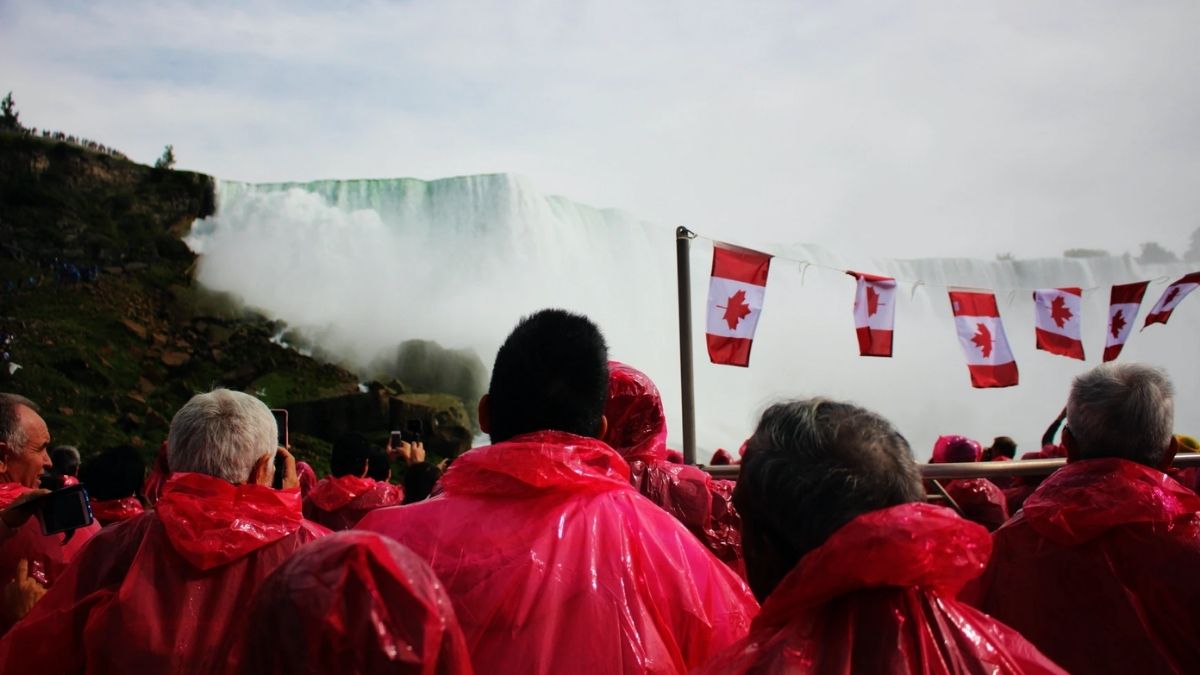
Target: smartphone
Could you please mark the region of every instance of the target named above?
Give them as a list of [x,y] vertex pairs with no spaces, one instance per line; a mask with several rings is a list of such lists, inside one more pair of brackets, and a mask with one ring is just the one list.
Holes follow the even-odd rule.
[[277,445],[280,447],[289,447],[288,428],[288,411],[285,409],[271,409],[271,412],[275,419],[277,430]]
[[[277,445],[285,448],[289,446],[288,425],[288,412],[284,409],[272,409],[271,412],[275,419],[277,430]],[[271,486],[275,489],[282,489],[286,470],[286,459],[280,454],[276,454],[274,461],[274,473]]]
[[390,443],[389,443],[392,448],[398,448],[403,440],[403,434],[401,431],[393,430],[390,435]]
[[90,525],[94,520],[89,498],[86,489],[81,483],[73,486],[54,491],[33,501],[36,505],[36,514],[44,535],[68,532]]
[[403,440],[410,442],[419,442],[422,440],[423,430],[423,425],[422,420],[417,419],[407,421],[405,433],[403,435]]

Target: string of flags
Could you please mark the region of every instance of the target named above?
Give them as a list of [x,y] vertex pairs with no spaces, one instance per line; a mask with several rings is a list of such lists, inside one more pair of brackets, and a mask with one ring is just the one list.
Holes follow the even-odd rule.
[[[748,367],[754,336],[763,305],[772,255],[715,240],[707,308],[706,339],[711,363]],[[1019,379],[1018,368],[1007,339],[994,292],[975,289],[949,288],[949,300],[973,387],[986,388],[1017,386]],[[853,312],[860,356],[892,357],[897,282],[894,278],[840,269],[857,283]],[[1034,289],[1036,349],[1069,358],[1085,359],[1080,320],[1083,289],[1076,287]],[[1103,361],[1115,360],[1130,336],[1149,281],[1112,286]],[[1200,285],[1200,272],[1189,273],[1169,285],[1145,318],[1144,328],[1156,323],[1166,324],[1175,308]]]

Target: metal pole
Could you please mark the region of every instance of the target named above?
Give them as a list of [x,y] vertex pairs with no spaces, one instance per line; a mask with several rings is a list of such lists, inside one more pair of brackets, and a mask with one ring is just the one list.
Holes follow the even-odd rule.
[[677,273],[679,320],[682,415],[683,425],[683,454],[685,464],[694,465],[696,461],[694,380],[692,342],[690,278],[690,252],[689,242],[696,235],[681,225],[676,231]]

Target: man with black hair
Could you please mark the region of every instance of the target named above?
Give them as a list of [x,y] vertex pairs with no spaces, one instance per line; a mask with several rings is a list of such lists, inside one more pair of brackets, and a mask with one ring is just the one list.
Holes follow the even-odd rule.
[[717,674],[762,672],[927,673],[966,672],[1015,673],[1062,673],[1011,629],[954,599],[960,588],[984,569],[990,544],[987,531],[942,507],[925,504],[920,474],[906,439],[883,417],[854,405],[817,398],[777,404],[766,410],[749,442],[733,497],[742,519],[745,563],[751,587],[763,605],[748,637],[707,664],[701,672]]
[[[323,525],[334,531],[344,530],[353,526],[373,509],[402,504],[404,497],[403,489],[386,481],[391,472],[388,458],[384,450],[372,445],[362,434],[345,433],[334,442],[330,462],[331,475],[319,481],[304,499],[303,510],[306,518]],[[370,475],[373,467],[378,471],[379,464],[383,466],[384,479],[380,480]]]
[[452,598],[478,673],[588,673],[687,672],[745,633],[757,606],[743,583],[669,514],[641,496],[630,484],[628,466],[618,453],[598,439],[607,427],[603,413],[608,387],[607,347],[598,329],[587,318],[559,310],[544,310],[521,320],[497,353],[489,390],[479,403],[479,422],[494,443],[458,456],[441,480],[442,493],[424,502],[371,512],[358,527],[388,535],[413,549],[432,565]]
[[131,519],[144,513],[146,503],[139,493],[145,481],[146,469],[145,461],[132,446],[123,445],[107,449],[84,464],[80,472],[79,479],[88,491],[94,517],[104,526]]

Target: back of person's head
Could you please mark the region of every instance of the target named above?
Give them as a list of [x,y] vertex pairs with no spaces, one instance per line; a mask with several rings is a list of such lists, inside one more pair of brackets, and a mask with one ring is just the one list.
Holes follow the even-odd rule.
[[274,456],[277,446],[277,426],[269,408],[261,401],[251,395],[231,390],[217,389],[212,392],[196,395],[178,411],[172,420],[168,438],[168,463],[173,472],[193,472],[209,475],[237,484],[246,482],[259,459],[265,455]]
[[805,554],[821,545],[839,528],[863,513],[905,503],[925,500],[925,495],[918,468],[907,441],[885,418],[855,405],[817,398],[776,404],[766,410],[747,446],[734,494],[735,505],[743,520],[743,541],[748,577],[752,589],[762,601]]
[[666,421],[660,393],[651,379],[644,373],[628,365],[610,360],[609,365],[609,381],[604,410],[607,426],[604,439],[606,443],[626,456],[635,456],[647,459],[644,455],[665,455]]
[[50,456],[53,467],[53,473],[62,476],[76,476],[79,470],[80,464],[80,454],[76,447],[68,445],[56,446],[51,452]]
[[967,437],[957,436],[945,446],[945,456],[946,462],[953,463],[969,463],[979,461],[982,455],[982,450],[980,444],[976,441]]
[[138,494],[142,487],[145,479],[146,467],[145,461],[135,449],[127,445],[123,445],[108,449],[90,458],[80,469],[79,478],[93,499],[102,500],[120,499]]
[[367,477],[377,481],[388,481],[391,477],[391,461],[387,454],[386,450],[377,446],[372,446],[367,457]]
[[594,437],[601,433],[604,405],[608,385],[607,346],[598,328],[585,317],[561,310],[547,309],[522,319],[509,335],[497,353],[487,396],[487,430],[493,442],[501,442],[522,434],[548,430],[553,430]]
[[994,437],[993,443],[990,448],[990,457],[1004,456],[1010,459],[1014,459],[1016,455],[1017,444],[1011,437],[1005,436]]
[[449,597],[429,566],[414,553],[391,539],[373,533],[348,531],[325,536],[303,547],[267,577],[255,595],[249,610],[248,627],[239,656],[240,672],[259,674],[288,673],[457,673],[469,671],[469,655]]
[[1172,439],[1174,413],[1173,388],[1165,373],[1158,369],[1138,363],[1107,363],[1078,376],[1073,382],[1067,405],[1067,428],[1078,459],[1121,458],[1155,468],[1163,467]]
[[366,437],[361,434],[353,432],[348,432],[338,437],[333,444],[330,460],[330,471],[332,476],[337,477],[349,475],[362,476],[367,469],[368,461],[372,451],[372,447]]
[[408,467],[404,476],[404,504],[415,503],[428,498],[431,494],[442,473],[436,466],[427,462],[421,462]]

